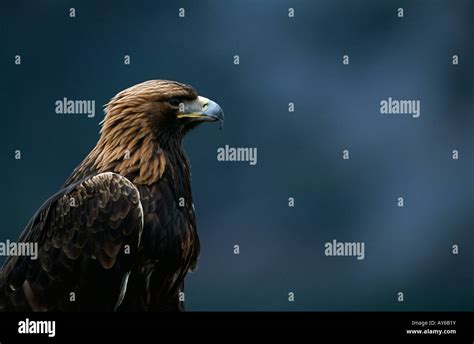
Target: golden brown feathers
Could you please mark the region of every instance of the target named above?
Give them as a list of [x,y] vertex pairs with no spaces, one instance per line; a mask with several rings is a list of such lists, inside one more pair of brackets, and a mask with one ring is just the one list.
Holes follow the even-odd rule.
[[166,115],[167,107],[164,100],[174,97],[193,99],[197,97],[196,91],[190,86],[173,81],[161,80],[152,80],[135,85],[120,92],[106,105],[104,119],[102,123],[101,135],[96,146],[74,173],[80,176],[90,169],[95,170],[99,173],[110,171],[127,177],[134,183],[139,184],[150,185],[158,181],[163,174],[167,163],[166,157],[158,141],[156,129],[156,124]]

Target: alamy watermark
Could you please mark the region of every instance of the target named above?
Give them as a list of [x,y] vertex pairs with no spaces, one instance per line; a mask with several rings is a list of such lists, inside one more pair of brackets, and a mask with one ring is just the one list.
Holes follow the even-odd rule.
[[55,337],[56,329],[55,325],[55,321],[37,321],[26,318],[25,320],[19,321],[18,326],[18,334],[46,334],[50,337]]
[[339,242],[335,239],[330,242],[326,242],[324,246],[325,248],[325,256],[352,256],[357,257],[357,260],[365,260],[365,242]]
[[4,242],[0,242],[0,256],[29,256],[32,260],[36,260],[38,257],[38,243],[34,242],[16,242],[8,240]]
[[62,114],[83,115],[87,115],[88,118],[92,118],[95,117],[95,100],[70,100],[65,97],[61,100],[57,100],[55,103],[55,110],[56,114]]
[[230,147],[229,145],[225,145],[225,147],[219,147],[217,150],[217,161],[228,161],[247,162],[251,165],[257,165],[257,148],[253,147]]
[[420,100],[400,100],[392,99],[391,97],[385,100],[385,99],[380,101],[380,114],[405,114],[410,115],[414,118],[419,118],[421,115],[421,104]]

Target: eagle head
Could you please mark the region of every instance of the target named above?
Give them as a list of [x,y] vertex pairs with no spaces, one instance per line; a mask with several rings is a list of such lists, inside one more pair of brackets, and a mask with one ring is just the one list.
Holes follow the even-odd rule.
[[[117,94],[106,106],[106,114],[103,122],[102,132],[119,130],[124,132],[128,129],[145,131],[152,130],[160,141],[180,139],[191,129],[203,122],[213,122],[218,121],[222,124],[224,120],[224,115],[220,106],[215,102],[207,98],[198,95],[192,86],[169,80],[149,80],[125,89]],[[165,144],[167,142],[159,142]]]
[[150,185],[159,180],[167,167],[173,172],[181,164],[186,163],[185,154],[181,147],[182,138],[187,132],[202,122],[213,122],[218,121],[222,124],[224,117],[221,107],[213,101],[197,94],[193,87],[175,81],[161,80],[150,80],[125,89],[113,97],[105,107],[105,116],[103,120],[99,139],[95,147],[89,154],[69,179],[67,183],[77,180],[91,172],[114,172],[127,177],[135,183]]

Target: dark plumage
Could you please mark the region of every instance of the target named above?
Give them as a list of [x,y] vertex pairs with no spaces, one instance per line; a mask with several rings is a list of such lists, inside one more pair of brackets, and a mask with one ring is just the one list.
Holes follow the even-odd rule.
[[152,80],[131,87],[117,94],[107,105],[100,137],[96,146],[73,172],[60,191],[45,202],[30,221],[18,241],[39,243],[38,260],[33,260],[28,257],[8,257],[0,273],[0,310],[13,311],[134,310],[182,310],[184,305],[180,300],[184,278],[188,270],[195,268],[199,252],[199,247],[190,182],[189,164],[181,143],[183,136],[202,121],[223,121],[223,112],[217,104],[198,95],[192,87],[172,81]]

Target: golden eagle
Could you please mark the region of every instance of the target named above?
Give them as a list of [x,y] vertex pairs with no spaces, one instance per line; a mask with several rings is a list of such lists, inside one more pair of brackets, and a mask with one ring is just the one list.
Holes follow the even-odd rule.
[[38,257],[34,260],[27,256],[9,256],[0,272],[0,310],[9,311],[178,311],[184,309],[182,294],[184,278],[187,272],[195,268],[200,249],[191,190],[189,163],[181,142],[187,132],[202,122],[224,121],[223,112],[218,104],[197,94],[191,86],[168,80],[150,80],[119,92],[106,106],[106,112],[97,144],[67,180],[61,190],[46,201],[32,218],[19,238],[19,242],[37,243]]

